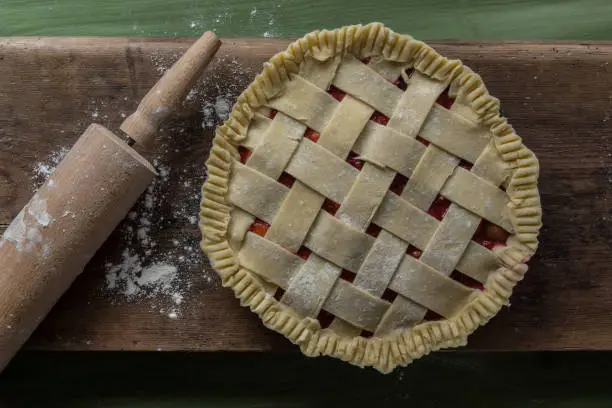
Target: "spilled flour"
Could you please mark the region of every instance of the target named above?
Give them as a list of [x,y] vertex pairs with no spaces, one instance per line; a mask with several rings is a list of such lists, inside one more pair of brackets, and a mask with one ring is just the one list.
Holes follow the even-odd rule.
[[[184,159],[184,152],[180,152],[178,134],[187,134],[183,128],[160,132],[160,137],[164,143],[160,146],[160,155],[152,161],[159,174],[115,231],[113,240],[118,247],[107,260],[104,266],[104,291],[110,294],[115,301],[130,302],[146,302],[152,313],[160,313],[170,319],[180,319],[192,298],[190,291],[193,286],[192,281],[199,285],[213,285],[213,274],[202,273],[205,259],[199,247],[200,234],[197,226],[200,197],[199,188],[206,177],[201,165]],[[19,214],[13,225],[5,232],[4,239],[15,242],[24,251],[39,245],[45,251],[39,229],[54,221],[47,211],[44,202],[33,202]],[[65,147],[54,152],[45,159],[35,164],[32,170],[32,189],[37,189],[52,173],[69,149]],[[170,167],[169,162],[180,163],[176,170]],[[163,140],[166,133],[168,140]]]
[[[200,198],[200,188],[206,176],[201,163],[193,163],[184,157],[191,147],[188,139],[201,133],[202,129],[180,127],[168,129],[168,140],[161,145],[160,154],[152,163],[160,175],[149,187],[118,229],[124,247],[120,259],[112,260],[106,264],[106,290],[131,302],[146,299],[152,304],[151,308],[171,319],[179,319],[189,304],[192,281],[212,285],[213,275],[201,274],[205,260],[199,245],[200,235],[197,227]],[[221,55],[187,95],[184,104],[187,109],[198,109],[201,113],[201,128],[210,133],[227,118],[238,96],[256,74],[251,69],[243,67],[236,58]],[[151,63],[158,75],[163,75],[181,55],[155,52],[151,55]],[[170,162],[180,163],[180,167],[171,169]],[[189,270],[197,270],[197,275],[190,276]],[[165,135],[162,128],[160,136]]]
[[[184,296],[180,278],[179,278],[177,266],[164,263],[153,263],[145,267],[142,266],[143,259],[138,255],[131,252],[130,249],[125,249],[122,255],[122,263],[115,265],[111,263],[106,264],[106,289],[122,294],[130,301],[145,297],[169,297],[171,301],[167,302],[171,305],[178,306],[182,303]],[[177,318],[179,312],[171,306],[167,313]],[[161,308],[160,313],[166,313],[165,309]]]
[[[181,171],[173,172],[169,165],[163,162],[161,156],[152,161],[160,176],[151,184],[117,230],[125,246],[120,259],[115,262],[107,262],[105,266],[106,290],[122,297],[127,301],[133,302],[148,298],[152,309],[166,315],[171,319],[180,319],[189,296],[189,290],[192,285],[191,279],[203,280],[206,284],[212,282],[212,276],[206,275],[189,276],[189,268],[202,269],[204,258],[199,247],[199,233],[197,233],[197,216],[199,205],[199,191],[197,187],[202,181],[193,182],[187,179],[187,169],[183,167]],[[193,230],[194,234],[187,234],[181,228]],[[169,154],[169,149],[165,148],[164,153]]]
[[[159,174],[114,232],[111,240],[117,247],[109,251],[104,267],[104,291],[116,302],[141,302],[154,313],[158,313],[172,320],[182,318],[206,285],[218,287],[217,277],[204,269],[206,261],[199,247],[200,235],[197,224],[200,200],[200,188],[206,176],[203,166],[203,158],[190,156],[194,143],[200,143],[202,131],[209,135],[227,118],[238,96],[257,74],[249,67],[242,66],[239,60],[223,53],[219,55],[185,98],[184,108],[192,113],[195,108],[200,112],[201,122],[181,121],[179,116],[171,118],[159,132],[160,141],[159,154],[152,162]],[[93,120],[115,130],[119,116],[124,117],[134,102],[126,96],[115,100],[100,98],[90,100],[87,122]],[[35,166],[33,180],[42,184],[69,149],[63,148]],[[153,51],[150,62],[155,72],[160,76],[180,57],[179,53],[160,51]],[[266,19],[272,33],[277,11],[252,7],[244,19]],[[194,19],[187,24],[199,33],[211,28],[207,21]],[[236,17],[221,10],[211,22],[219,26]]]
[[53,172],[57,166],[62,160],[69,151],[69,147],[64,146],[51,153],[45,160],[38,162],[34,165],[32,178],[34,182],[36,187],[40,186]]
[[[185,104],[197,104],[202,114],[202,128],[212,130],[228,118],[232,108],[238,97],[256,74],[250,67],[243,66],[235,57],[221,56],[216,59],[207,72],[188,94],[186,98]],[[169,55],[158,52],[154,52],[151,58],[151,62],[159,75],[163,75],[181,55]],[[223,69],[215,69],[215,67],[223,67]]]
[[210,128],[215,126],[215,123],[224,121],[228,119],[231,108],[230,101],[236,98],[231,94],[226,95],[218,95],[214,101],[205,101],[202,107],[203,119],[201,126]]

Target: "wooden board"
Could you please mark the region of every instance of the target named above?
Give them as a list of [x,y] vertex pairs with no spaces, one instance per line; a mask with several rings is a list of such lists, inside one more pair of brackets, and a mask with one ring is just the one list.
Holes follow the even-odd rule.
[[[503,111],[541,160],[541,193],[545,210],[541,249],[531,263],[531,270],[514,295],[512,305],[472,337],[469,346],[474,349],[515,350],[542,349],[609,349],[612,344],[612,276],[608,273],[612,250],[610,198],[612,171],[609,118],[612,110],[611,44],[483,43],[432,43],[443,55],[461,58],[483,76],[491,92],[502,100]],[[158,244],[148,256],[125,236],[129,221],[114,234],[29,341],[29,348],[61,350],[276,350],[290,347],[287,341],[264,328],[254,314],[240,307],[228,289],[221,289],[206,260],[196,251],[200,233],[188,217],[197,213],[197,192],[205,175],[204,166],[218,112],[248,84],[268,57],[287,46],[287,40],[229,39],[190,99],[161,132],[161,165],[170,169],[167,181],[158,185],[155,196],[161,199],[147,215],[155,222],[149,238]],[[70,146],[93,119],[116,131],[124,113],[128,114],[155,81],[189,43],[190,39],[62,38],[15,38],[0,40],[0,223],[5,227],[27,201],[40,178],[35,171],[61,148]],[[105,274],[120,261],[126,248],[147,263],[169,252],[175,261],[182,255],[186,258],[179,265],[182,282],[191,282],[177,319],[167,317],[172,305],[158,298],[130,299],[106,288]],[[143,211],[147,203],[140,203],[135,212]],[[213,126],[202,127],[202,120]]]

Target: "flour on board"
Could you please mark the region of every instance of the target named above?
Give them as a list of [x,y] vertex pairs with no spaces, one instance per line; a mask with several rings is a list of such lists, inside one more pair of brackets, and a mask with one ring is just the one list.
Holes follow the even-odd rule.
[[68,147],[63,146],[58,149],[54,151],[44,160],[36,163],[33,168],[33,175],[32,179],[34,180],[36,189],[39,186],[52,174],[56,167],[70,150]]
[[107,264],[106,283],[107,289],[113,290],[122,294],[130,299],[169,295],[176,304],[176,298],[182,301],[183,295],[182,290],[178,281],[178,270],[176,266],[163,263],[154,263],[145,267],[142,266],[142,261],[139,255],[132,253],[129,249],[125,249],[122,255],[122,263],[115,265]]
[[[174,170],[164,160],[172,151],[163,144],[159,150],[163,153],[152,161],[159,174],[118,228],[124,247],[120,260],[106,263],[106,290],[130,302],[138,302],[146,299],[152,309],[167,316],[171,319],[180,319],[183,308],[187,307],[190,295],[189,290],[192,284],[188,269],[204,264],[204,257],[199,248],[199,234],[185,234],[176,228],[176,224],[193,225],[197,224],[197,215],[199,209],[200,193],[196,187],[202,180],[193,183],[191,178],[187,178],[189,166],[196,164],[184,163],[181,169]],[[212,276],[206,274],[195,277],[200,283],[202,279],[207,283],[212,281]]]

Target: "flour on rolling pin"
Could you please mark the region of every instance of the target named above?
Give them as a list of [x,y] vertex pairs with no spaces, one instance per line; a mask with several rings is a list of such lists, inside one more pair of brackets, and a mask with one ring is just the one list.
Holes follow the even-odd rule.
[[36,196],[20,212],[12,222],[4,233],[2,242],[0,240],[0,245],[3,245],[5,240],[14,243],[18,251],[31,251],[41,245],[43,249],[43,254],[47,254],[50,243],[43,242],[43,238],[40,232],[40,228],[43,228],[51,224],[54,220],[47,211],[46,206],[46,200]]

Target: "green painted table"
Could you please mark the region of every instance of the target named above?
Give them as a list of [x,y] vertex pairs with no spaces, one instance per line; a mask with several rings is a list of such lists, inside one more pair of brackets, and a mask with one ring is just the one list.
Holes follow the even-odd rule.
[[419,39],[510,40],[599,40],[612,39],[612,26],[610,22],[612,3],[607,0],[477,0],[467,1],[445,0],[388,0],[383,3],[370,0],[173,0],[170,7],[166,0],[138,0],[98,2],[94,0],[2,0],[2,17],[0,21],[0,36],[15,35],[110,35],[133,36],[194,36],[205,30],[214,30],[221,36],[240,36],[297,37],[306,32],[321,28],[332,28],[343,25],[380,21],[399,32],[410,33]]

